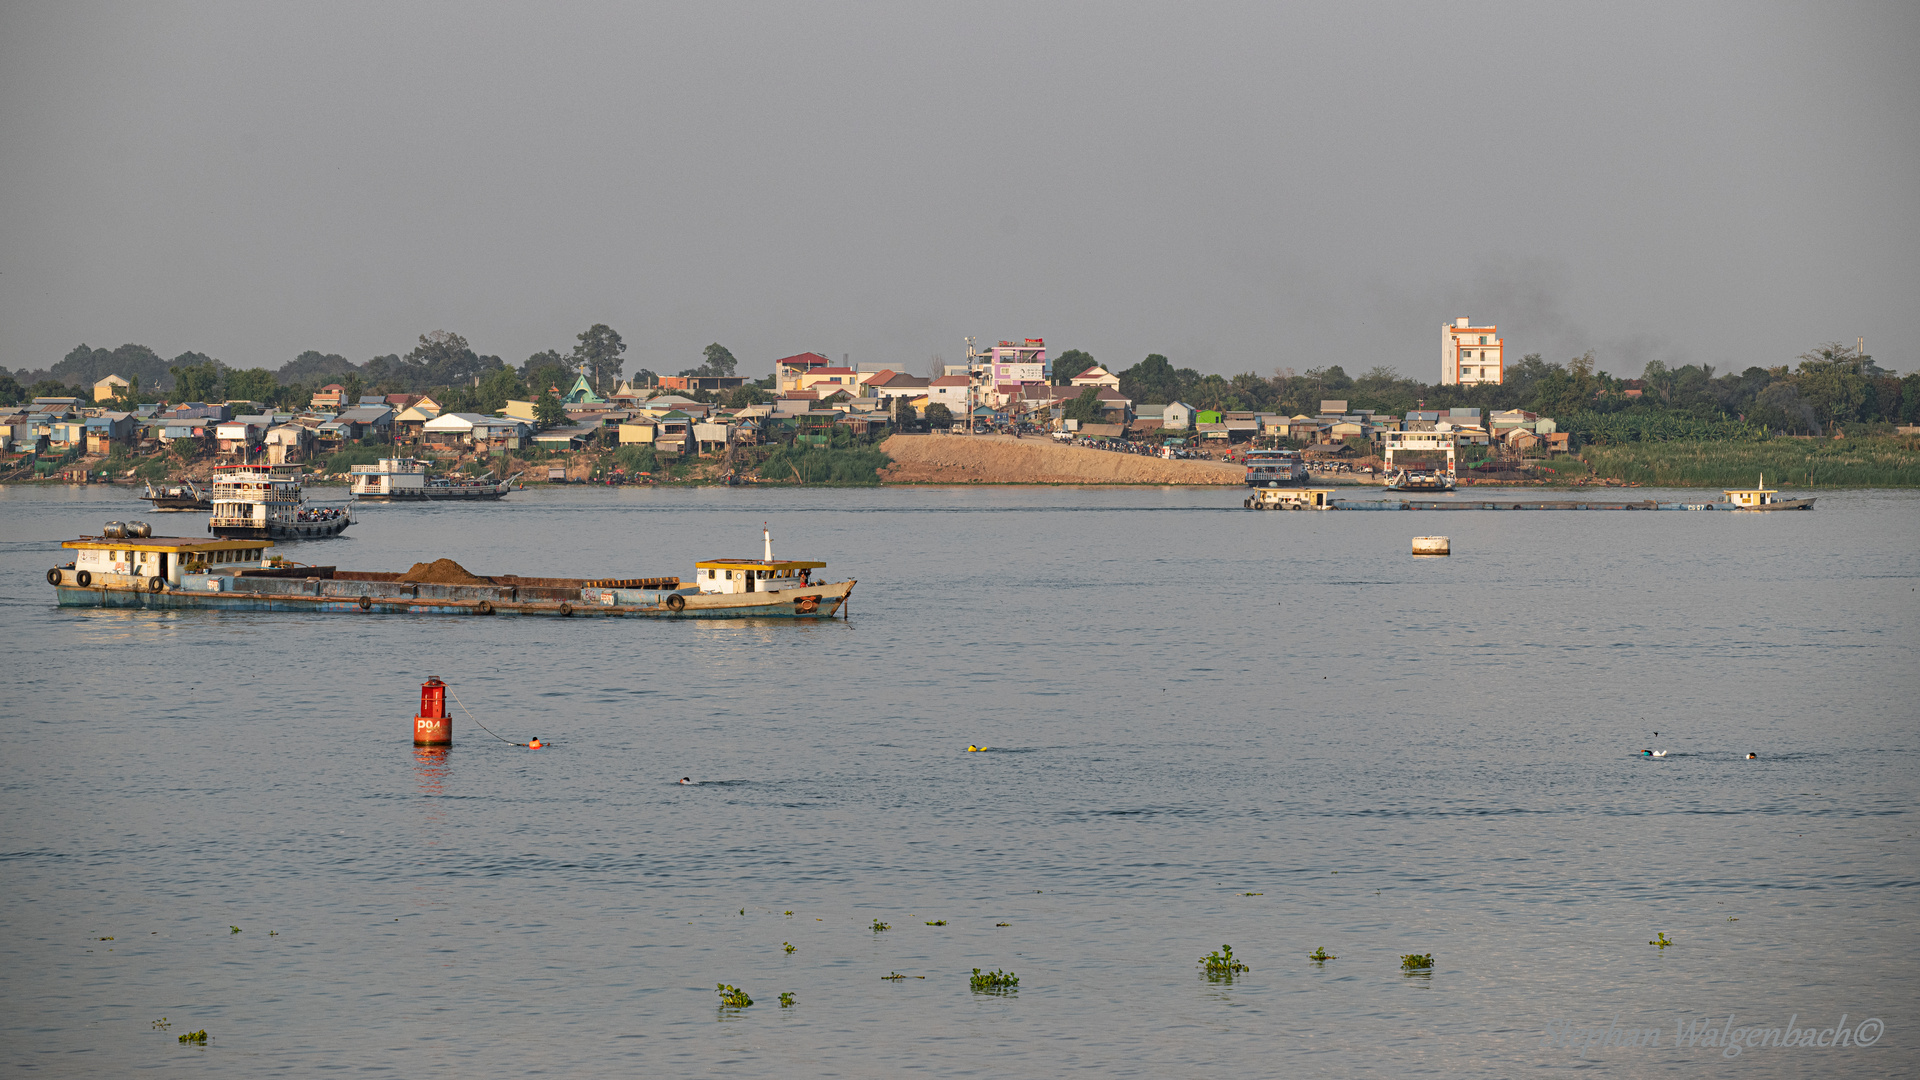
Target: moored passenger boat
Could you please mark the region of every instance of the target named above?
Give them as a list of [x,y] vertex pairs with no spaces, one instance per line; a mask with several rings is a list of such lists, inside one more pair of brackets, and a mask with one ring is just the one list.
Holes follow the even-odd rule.
[[429,474],[427,461],[413,458],[382,459],[373,465],[354,466],[350,472],[350,491],[356,500],[374,502],[498,500],[517,487],[518,474],[499,481],[484,479],[456,482]]
[[818,560],[774,560],[769,545],[764,559],[717,559],[696,563],[696,581],[687,584],[677,577],[585,579],[472,574],[449,559],[419,564],[405,572],[353,571],[291,563],[266,555],[272,542],[130,535],[124,526],[62,543],[76,554],[74,561],[46,573],[60,606],[199,609],[297,612],[725,618],[829,618],[842,613],[855,581],[814,582],[811,574],[826,565]]
[[1277,487],[1301,483],[1307,479],[1308,471],[1299,451],[1280,449],[1268,450],[1249,450],[1245,455],[1247,470],[1245,481],[1248,486],[1256,488]]

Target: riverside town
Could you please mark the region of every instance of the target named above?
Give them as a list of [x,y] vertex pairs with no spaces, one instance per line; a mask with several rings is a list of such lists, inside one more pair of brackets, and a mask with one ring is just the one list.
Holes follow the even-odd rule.
[[351,483],[355,500],[499,499],[525,484],[1013,484],[1380,485],[1406,491],[1448,491],[1475,485],[1751,487],[1763,477],[1793,488],[1920,485],[1920,374],[1883,370],[1857,340],[1764,359],[1738,372],[1649,362],[1634,378],[1604,374],[1594,353],[1561,361],[1507,356],[1500,326],[1461,317],[1442,324],[1439,363],[1425,370],[1406,358],[1352,375],[1340,365],[1204,376],[1157,353],[1126,365],[1103,364],[1079,349],[1051,354],[1043,337],[962,343],[957,360],[861,362],[809,350],[762,361],[757,375],[716,342],[678,375],[631,370],[622,335],[602,323],[584,330],[566,354],[548,349],[516,364],[478,352],[457,332],[424,333],[411,351],[358,361],[310,350],[276,367],[235,365],[191,351],[167,360],[142,345],[76,349],[45,370],[0,371],[0,481],[133,484],[159,508],[170,499],[197,507],[224,465],[296,467],[308,486]]

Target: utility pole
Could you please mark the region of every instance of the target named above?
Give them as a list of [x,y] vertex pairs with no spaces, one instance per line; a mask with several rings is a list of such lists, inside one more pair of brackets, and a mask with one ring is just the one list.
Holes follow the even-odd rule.
[[974,389],[973,372],[975,352],[974,338],[970,336],[964,338],[965,348],[965,361],[968,383],[966,399],[966,430],[969,435],[974,434]]

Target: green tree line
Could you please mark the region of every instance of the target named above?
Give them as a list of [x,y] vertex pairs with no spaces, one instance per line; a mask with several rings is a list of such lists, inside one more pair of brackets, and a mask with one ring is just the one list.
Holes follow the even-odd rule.
[[[1139,404],[1163,404],[1177,400],[1201,409],[1315,415],[1322,400],[1345,399],[1349,407],[1398,416],[1416,409],[1480,408],[1484,412],[1519,408],[1550,416],[1593,441],[1755,437],[1769,432],[1816,433],[1846,424],[1913,423],[1920,414],[1920,373],[1900,378],[1850,347],[1830,343],[1800,356],[1797,366],[1750,367],[1739,373],[1717,374],[1710,364],[1670,368],[1659,361],[1648,362],[1640,378],[1623,379],[1598,371],[1591,352],[1562,364],[1531,354],[1509,367],[1502,385],[1426,385],[1379,365],[1355,379],[1337,364],[1296,374],[1284,369],[1267,378],[1251,372],[1226,376],[1177,367],[1159,353],[1117,372],[1121,393]],[[1095,362],[1086,352],[1067,350],[1071,362],[1055,365],[1055,380],[1063,384]]]

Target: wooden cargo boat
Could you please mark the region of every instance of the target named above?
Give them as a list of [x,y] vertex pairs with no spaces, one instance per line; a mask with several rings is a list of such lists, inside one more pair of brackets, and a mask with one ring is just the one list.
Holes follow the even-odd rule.
[[271,541],[124,535],[84,536],[61,544],[76,553],[74,561],[46,572],[60,606],[299,612],[720,618],[829,618],[843,613],[855,580],[827,583],[811,580],[823,561],[773,559],[769,541],[764,559],[718,559],[696,563],[696,581],[687,584],[676,577],[586,579],[474,575],[447,559],[404,572],[342,571],[334,567],[291,564],[267,555]]
[[177,512],[210,511],[212,507],[211,499],[189,480],[178,484],[157,489],[149,482],[146,487],[146,492],[141,498],[150,503],[154,512]]

